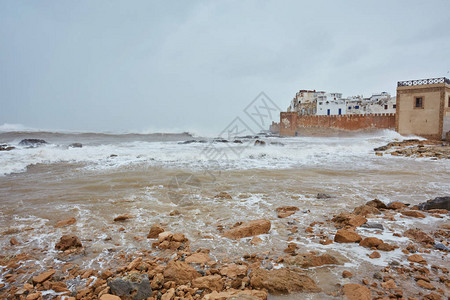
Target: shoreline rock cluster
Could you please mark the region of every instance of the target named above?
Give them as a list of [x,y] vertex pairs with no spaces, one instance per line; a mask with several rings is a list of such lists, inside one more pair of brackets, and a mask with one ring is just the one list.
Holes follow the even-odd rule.
[[383,154],[389,154],[393,156],[401,156],[419,158],[444,159],[450,159],[450,145],[448,142],[440,141],[426,140],[411,139],[398,142],[392,142],[380,147],[374,148],[375,154],[379,156],[383,156]]
[[[319,238],[318,243],[328,251],[306,251],[294,238],[298,228],[291,227],[293,234],[287,238],[285,251],[280,255],[273,255],[268,252],[247,254],[237,259],[215,259],[211,254],[211,250],[201,248],[192,250],[189,239],[182,233],[172,233],[159,224],[153,224],[148,231],[149,247],[132,253],[115,253],[113,259],[117,266],[100,269],[84,269],[72,262],[72,258],[84,255],[89,247],[75,235],[63,235],[55,245],[61,265],[51,266],[46,269],[33,263],[32,253],[20,253],[13,256],[0,256],[0,262],[4,283],[0,283],[0,297],[7,299],[20,299],[33,300],[53,298],[74,300],[87,299],[115,300],[122,299],[159,299],[164,300],[187,299],[249,299],[267,299],[268,295],[279,295],[295,293],[320,294],[348,299],[446,299],[449,295],[450,284],[448,258],[450,235],[450,227],[437,228],[434,232],[427,233],[417,228],[411,228],[401,233],[395,231],[394,236],[406,237],[410,241],[406,247],[383,241],[381,233],[384,228],[371,221],[377,219],[392,220],[396,217],[414,220],[429,216],[441,218],[449,214],[450,197],[439,197],[412,207],[400,202],[385,203],[376,199],[355,208],[350,212],[343,212],[334,216],[325,222],[314,222],[304,229],[310,237]],[[328,272],[337,266],[344,267],[348,259],[334,250],[338,244],[351,246],[355,249],[370,249],[369,261],[379,259],[391,251],[401,251],[405,259],[401,261],[391,260],[387,267],[380,267],[375,273],[356,276],[357,270],[343,270],[341,277],[346,280],[331,291],[322,287],[316,279],[310,276],[309,271],[319,267]],[[258,243],[259,235],[272,235],[272,221],[264,219],[237,222],[228,228],[222,227],[218,230],[224,239],[238,243],[244,238],[252,238],[251,242]],[[294,215],[300,208],[293,206],[286,206],[275,209],[278,218],[283,219]],[[433,251],[444,259],[444,264],[433,264],[424,257]],[[75,217],[57,222],[56,227],[72,226],[77,222]],[[379,237],[367,236],[356,229],[369,228],[379,233]],[[127,222],[133,219],[131,215],[114,217],[114,222]],[[335,228],[326,233],[327,224]],[[11,240],[12,247],[18,241]]]

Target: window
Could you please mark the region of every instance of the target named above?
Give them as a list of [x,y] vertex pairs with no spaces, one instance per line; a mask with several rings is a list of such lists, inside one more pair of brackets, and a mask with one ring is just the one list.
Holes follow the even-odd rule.
[[388,109],[388,105],[384,105],[384,109],[387,110]]
[[450,107],[450,96],[448,99],[448,107]]
[[350,111],[352,107],[350,106],[348,108]]
[[341,111],[342,112],[340,107],[338,113],[340,115],[341,115]]
[[415,108],[423,108],[423,97],[416,97],[415,100]]
[[357,105],[356,104],[355,109],[359,109],[359,105]]
[[394,103],[393,108],[396,109],[396,104],[395,105]]

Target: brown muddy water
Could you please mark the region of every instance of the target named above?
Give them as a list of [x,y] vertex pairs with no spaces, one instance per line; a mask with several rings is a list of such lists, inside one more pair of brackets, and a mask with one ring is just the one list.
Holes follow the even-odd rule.
[[[372,148],[403,138],[390,130],[368,135],[333,138],[263,138],[268,144],[264,147],[253,146],[254,140],[242,140],[240,156],[230,154],[228,159],[211,160],[202,153],[206,143],[178,144],[191,137],[181,136],[174,140],[140,139],[122,140],[120,136],[102,137],[47,136],[48,145],[36,148],[17,147],[18,140],[24,136],[0,135],[0,142],[16,146],[14,150],[0,153],[0,226],[2,234],[0,244],[3,256],[29,252],[43,268],[64,263],[57,256],[55,244],[64,233],[78,235],[86,249],[86,256],[76,257],[73,261],[86,268],[116,267],[112,253],[134,253],[151,248],[151,241],[145,238],[152,224],[159,223],[169,231],[184,233],[190,241],[192,249],[210,248],[212,257],[218,260],[239,260],[246,253],[265,253],[272,258],[281,257],[290,237],[302,250],[334,253],[343,259],[344,265],[303,270],[325,291],[335,291],[338,285],[357,281],[394,260],[405,261],[406,255],[399,250],[383,253],[381,258],[373,260],[366,257],[371,251],[356,245],[342,244],[320,245],[317,239],[308,237],[305,228],[314,221],[327,221],[340,212],[351,212],[353,208],[375,198],[387,203],[394,201],[416,204],[438,196],[450,195],[450,162],[374,155]],[[417,227],[427,231],[449,221],[449,217],[417,219],[395,216],[395,222],[380,218],[373,221],[384,224],[383,232],[359,228],[358,233],[367,236],[375,236],[400,246],[409,243],[407,238],[394,236],[393,233]],[[272,228],[269,234],[261,235],[263,242],[256,246],[250,244],[250,238],[234,241],[222,237],[216,226],[231,226],[237,222],[262,218],[271,220]],[[297,206],[301,210],[291,216],[283,219],[277,219],[276,208],[285,205]],[[311,295],[301,294],[270,298],[275,299],[323,299],[329,297],[323,293]],[[439,252],[423,255],[431,263],[449,265]],[[54,229],[55,222],[75,216],[76,225]],[[330,223],[319,229],[333,239],[335,229]],[[126,213],[134,217],[126,222],[113,222],[114,217]],[[342,270],[351,270],[356,276],[352,279],[342,279]],[[232,200],[213,197],[222,191],[232,195]],[[83,142],[83,148],[68,148],[68,142]],[[334,197],[328,199],[316,199],[317,193],[328,193]],[[13,248],[9,241],[13,236],[21,243]],[[217,147],[230,151],[230,146],[217,143]],[[297,234],[288,230],[290,226],[298,226]],[[1,271],[0,282],[5,274]]]

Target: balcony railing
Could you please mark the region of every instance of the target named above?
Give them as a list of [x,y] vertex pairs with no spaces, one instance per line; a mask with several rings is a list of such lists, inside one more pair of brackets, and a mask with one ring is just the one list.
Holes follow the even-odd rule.
[[448,78],[442,77],[440,78],[422,79],[418,80],[400,81],[399,81],[397,86],[399,87],[404,86],[412,86],[421,85],[434,84],[445,83],[450,84],[450,80]]

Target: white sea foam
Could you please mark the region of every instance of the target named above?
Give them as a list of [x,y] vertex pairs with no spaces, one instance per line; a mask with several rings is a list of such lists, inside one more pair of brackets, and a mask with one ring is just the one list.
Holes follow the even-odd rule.
[[[0,175],[4,175],[26,171],[27,166],[38,164],[47,164],[65,162],[82,164],[84,168],[91,170],[98,170],[116,168],[120,168],[137,164],[145,164],[151,166],[178,167],[198,170],[208,168],[239,169],[282,169],[320,166],[338,169],[343,167],[350,168],[370,164],[376,168],[380,158],[373,155],[373,148],[387,143],[394,140],[401,140],[405,138],[393,131],[385,130],[376,133],[346,137],[330,137],[262,138],[268,144],[264,146],[254,146],[254,139],[242,140],[244,144],[228,143],[203,143],[179,144],[175,141],[159,142],[152,142],[138,141],[124,142],[119,139],[115,143],[93,144],[87,144],[80,148],[71,148],[64,145],[50,144],[34,148],[26,148],[15,145],[18,149],[0,152]],[[387,157],[398,161],[404,158]],[[279,145],[274,143],[283,143]],[[117,156],[110,157],[113,154]]]

